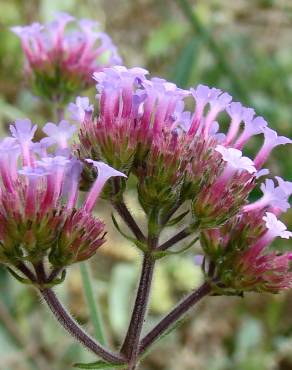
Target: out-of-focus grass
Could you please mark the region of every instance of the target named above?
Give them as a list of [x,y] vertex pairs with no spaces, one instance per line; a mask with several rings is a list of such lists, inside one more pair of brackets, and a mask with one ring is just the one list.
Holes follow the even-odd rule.
[[[149,69],[152,75],[173,79],[180,87],[188,87],[201,83],[226,89],[236,98],[246,100],[283,135],[292,137],[292,55],[291,51],[292,25],[292,5],[290,1],[257,0],[249,2],[243,0],[233,1],[203,0],[189,1],[201,29],[194,27],[182,12],[178,1],[165,0],[87,0],[80,2],[76,0],[25,0],[0,1],[1,10],[0,17],[1,42],[0,47],[0,136],[4,135],[8,124],[16,118],[29,116],[34,121],[41,124],[53,119],[52,109],[43,105],[38,98],[32,96],[24,82],[22,68],[22,56],[18,39],[7,29],[16,24],[24,24],[37,20],[46,21],[58,10],[70,11],[78,17],[88,17],[99,20],[116,42],[128,66],[140,65]],[[217,297],[208,298],[182,326],[159,344],[143,365],[143,370],[254,370],[287,370],[292,369],[292,294],[283,294],[278,296],[247,295],[246,299]],[[32,290],[14,281],[0,267],[0,370],[48,369],[67,370],[74,361],[91,361],[91,356],[63,333]],[[94,288],[100,299],[108,337],[113,345],[120,343],[130,314],[132,297],[137,283],[139,254],[110,228],[109,241],[90,263],[95,280]],[[181,296],[200,281],[200,272],[192,265],[193,253],[187,253],[160,264],[156,273],[148,327],[173,305]],[[64,285],[58,288],[58,292],[77,318],[92,330],[84,303],[79,268],[72,268]],[[280,147],[275,150],[269,164],[273,173],[292,180],[291,149]],[[234,76],[223,68],[211,43],[217,44],[219,53],[244,87],[244,98],[234,83]],[[129,192],[128,203],[142,223],[143,215]],[[102,204],[102,216],[110,223],[110,208],[105,212]],[[249,149],[252,154],[260,144],[256,139]],[[292,226],[291,212],[285,221]]]

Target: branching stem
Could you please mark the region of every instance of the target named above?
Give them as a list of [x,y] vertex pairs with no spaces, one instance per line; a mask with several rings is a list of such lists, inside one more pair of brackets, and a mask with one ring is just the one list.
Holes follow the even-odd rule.
[[156,249],[159,251],[164,251],[168,249],[177,243],[186,238],[192,234],[192,231],[187,227],[172,237]]
[[120,216],[124,221],[135,236],[139,241],[145,241],[145,237],[143,233],[131,214],[123,200],[113,202],[113,205],[115,209],[116,209]]
[[125,363],[124,359],[122,355],[116,354],[110,351],[101,345],[97,342],[84,331],[77,323],[67,311],[60,302],[54,292],[48,288],[40,289],[40,293],[57,320],[63,327],[66,331],[74,337],[82,344],[92,352],[107,362],[118,365]]
[[211,292],[211,285],[209,282],[205,282],[202,286],[195,291],[191,293],[186,297],[168,314],[141,340],[139,348],[139,355],[141,355],[160,337],[164,334],[180,319],[198,302],[207,295]]

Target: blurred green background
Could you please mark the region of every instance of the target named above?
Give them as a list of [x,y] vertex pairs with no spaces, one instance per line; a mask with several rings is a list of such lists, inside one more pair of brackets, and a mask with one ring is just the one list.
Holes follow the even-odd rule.
[[[241,102],[252,107],[283,135],[292,137],[292,0],[192,0],[188,2],[181,0],[47,0],[0,0],[0,135],[4,135],[10,122],[16,118],[27,117],[40,124],[52,119],[52,111],[30,93],[25,85],[22,71],[23,61],[19,40],[9,31],[9,27],[34,21],[49,21],[57,10],[67,11],[76,16],[96,19],[115,41],[127,66],[143,66],[150,70],[152,76],[160,76],[175,81],[180,87],[189,87],[201,83],[225,89]],[[292,370],[292,293],[277,295],[249,295],[244,298],[214,297],[204,300],[176,332],[160,342],[142,365],[142,370]],[[63,333],[33,290],[17,283],[0,266],[0,370],[69,370],[73,361],[90,361],[92,357]],[[119,344],[127,324],[131,308],[131,297],[135,290],[140,264],[139,255],[110,228],[109,241],[91,262],[91,268],[105,321],[108,340],[115,346]],[[193,265],[193,253],[170,258],[159,265],[156,272],[148,327],[169,310],[182,295],[201,282],[200,270]],[[83,296],[79,268],[73,267],[66,281],[57,291],[79,321],[92,330]],[[286,147],[278,147],[269,162],[273,174],[292,180],[292,150]],[[137,217],[143,217],[131,190],[127,196],[128,204]],[[98,211],[110,224],[110,211],[105,204],[100,204]],[[292,227],[291,212],[284,217],[286,223]],[[252,154],[259,144],[256,140],[249,149]],[[282,247],[290,247],[286,241]]]

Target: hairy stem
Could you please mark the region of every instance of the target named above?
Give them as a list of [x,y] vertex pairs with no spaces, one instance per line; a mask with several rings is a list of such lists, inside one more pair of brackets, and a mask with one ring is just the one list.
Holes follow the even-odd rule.
[[186,238],[192,234],[192,231],[187,227],[172,237],[160,246],[157,249],[157,250],[162,251],[164,251],[168,249],[177,243]]
[[53,281],[54,279],[58,277],[58,275],[62,273],[63,269],[64,268],[56,268],[52,270],[47,279],[47,280],[49,283]]
[[120,216],[124,221],[129,228],[133,233],[137,239],[137,240],[141,241],[145,241],[145,237],[138,225],[129,211],[124,201],[120,200],[121,201],[113,202],[114,209],[115,208],[116,209]]
[[142,270],[138,289],[135,303],[129,327],[123,344],[121,349],[121,353],[124,354],[129,361],[129,369],[135,369],[138,353],[139,342],[142,330],[147,309],[154,269],[155,262],[152,258],[150,254],[146,254],[144,257]]
[[211,292],[211,286],[209,282],[205,282],[202,286],[195,291],[191,293],[186,297],[168,314],[141,340],[139,347],[139,355],[141,355],[160,337],[164,334],[180,319],[198,302],[207,295]]
[[98,343],[83,330],[67,311],[60,302],[55,294],[51,289],[46,288],[44,289],[40,289],[40,293],[57,320],[63,327],[66,331],[78,340],[78,341],[92,352],[107,362],[118,365],[125,363],[124,359],[121,355],[113,353]]
[[31,282],[36,282],[36,277],[33,273],[24,263],[21,262],[16,266],[18,270],[22,272],[25,276],[29,278]]

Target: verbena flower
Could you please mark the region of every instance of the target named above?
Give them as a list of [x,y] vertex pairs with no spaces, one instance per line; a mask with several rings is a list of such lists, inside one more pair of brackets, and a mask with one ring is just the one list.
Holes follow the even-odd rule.
[[[18,120],[11,128],[12,137],[3,139],[0,145],[0,167],[1,181],[0,204],[0,262],[17,268],[20,263],[30,263],[35,266],[41,261],[49,261],[51,268],[60,268],[91,257],[104,242],[104,223],[93,216],[93,209],[97,199],[106,181],[113,176],[126,176],[103,163],[98,163],[96,179],[82,206],[77,205],[78,197],[80,176],[83,164],[71,155],[47,154],[43,156],[36,149],[32,138],[36,128],[27,120]],[[66,122],[58,126],[48,123],[43,130],[49,134],[51,139],[62,148],[74,131]],[[65,132],[65,141],[59,139],[64,137]]]
[[55,20],[50,23],[43,25],[36,23],[26,26],[16,26],[11,29],[21,40],[22,46],[26,59],[25,71],[30,78],[35,91],[39,95],[47,99],[61,104],[66,102],[86,88],[93,84],[91,76],[93,72],[102,70],[104,67],[122,63],[116,49],[108,35],[99,31],[99,23],[88,20],[81,20],[77,22],[71,15],[65,13],[61,13],[56,16]]
[[[278,135],[267,126],[267,122],[261,117],[256,117],[253,109],[244,107],[239,102],[232,102],[232,96],[218,89],[201,85],[188,91],[180,89],[174,84],[159,78],[148,79],[146,70],[139,68],[128,69],[122,66],[116,66],[94,74],[97,86],[98,115],[93,117],[93,110],[88,100],[78,98],[75,105],[70,104],[70,110],[80,123],[79,137],[81,142],[78,150],[80,157],[103,161],[128,174],[132,173],[138,177],[138,190],[140,202],[147,213],[159,204],[164,212],[181,204],[186,200],[192,200],[192,212],[195,220],[200,223],[200,228],[212,228],[222,225],[231,217],[235,215],[245,206],[247,210],[260,204],[247,205],[249,195],[260,177],[267,174],[269,170],[261,168],[276,145],[291,143],[290,139]],[[264,135],[263,145],[253,161],[244,154],[245,147],[253,135]],[[221,113],[231,119],[226,133],[220,131],[220,117]],[[283,195],[281,204],[277,207],[284,211],[287,207],[287,195]],[[195,104],[193,112],[184,110],[186,102]],[[278,202],[282,190],[278,189],[275,194]],[[268,203],[266,196],[260,203]]]
[[292,288],[292,252],[278,252],[270,249],[271,243],[278,237],[289,239],[292,235],[281,221],[279,221],[274,213],[257,210],[243,213],[229,221],[226,225],[219,229],[209,230],[204,232],[202,238],[202,246],[206,253],[208,262],[213,264],[214,268],[214,274],[217,278],[219,283],[218,290],[222,292],[240,293],[245,291],[266,292],[276,293],[284,289]]

